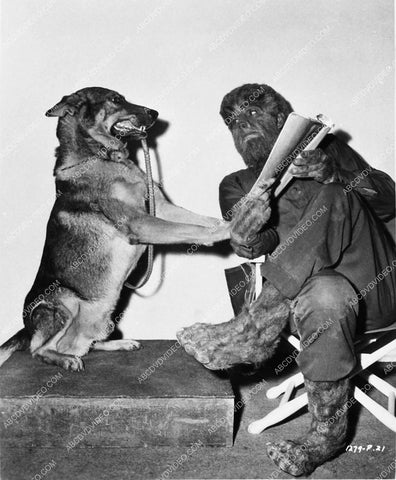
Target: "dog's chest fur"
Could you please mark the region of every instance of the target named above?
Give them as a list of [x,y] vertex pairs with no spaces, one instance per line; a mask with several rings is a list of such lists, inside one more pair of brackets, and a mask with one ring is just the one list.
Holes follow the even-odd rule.
[[[83,297],[92,299],[103,298],[116,299],[125,281],[146,249],[146,245],[131,244],[127,235],[125,225],[131,223],[136,212],[146,212],[146,201],[147,191],[144,173],[132,163],[128,165],[101,161],[94,164],[77,166],[57,173],[57,188],[60,193],[50,218],[47,242],[57,275],[62,277],[63,282],[79,292]],[[127,194],[120,198],[114,188],[121,182],[126,188]]]

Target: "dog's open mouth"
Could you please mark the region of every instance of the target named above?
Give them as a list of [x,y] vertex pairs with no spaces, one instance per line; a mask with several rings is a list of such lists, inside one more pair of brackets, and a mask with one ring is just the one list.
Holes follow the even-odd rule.
[[133,125],[132,121],[128,119],[124,120],[118,121],[111,126],[111,132],[114,136],[118,135],[123,137],[124,136],[135,136],[141,138],[145,138],[147,135],[145,126],[136,127],[138,126]]

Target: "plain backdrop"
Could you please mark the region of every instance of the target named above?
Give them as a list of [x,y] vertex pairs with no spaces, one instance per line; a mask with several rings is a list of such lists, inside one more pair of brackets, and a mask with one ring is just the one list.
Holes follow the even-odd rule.
[[[327,114],[350,138],[350,144],[373,166],[394,176],[394,66],[393,31],[394,17],[392,0],[283,0],[198,0],[133,1],[129,0],[2,0],[2,4],[1,173],[2,268],[1,273],[1,342],[21,327],[24,298],[34,279],[40,260],[48,217],[54,198],[53,176],[56,119],[44,117],[44,113],[65,95],[85,86],[102,86],[119,91],[131,101],[157,109],[169,128],[156,140],[165,190],[174,202],[201,213],[219,217],[218,183],[227,174],[244,166],[218,113],[222,96],[233,88],[247,82],[269,83],[290,101],[295,110],[306,115]],[[125,336],[133,338],[174,338],[178,328],[198,321],[217,322],[228,320],[231,316],[223,270],[240,262],[235,255],[222,256],[210,249],[200,248],[193,254],[187,254],[188,245],[165,255],[165,276],[161,288],[156,292],[161,273],[161,259],[157,257],[152,280],[141,291],[141,296],[133,295],[120,327]],[[157,180],[160,173],[154,158],[154,170]]]

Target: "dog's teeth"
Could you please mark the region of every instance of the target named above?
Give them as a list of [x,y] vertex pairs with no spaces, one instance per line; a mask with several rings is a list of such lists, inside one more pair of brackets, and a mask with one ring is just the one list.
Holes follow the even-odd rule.
[[131,120],[127,119],[128,120],[123,120],[116,123],[115,126],[122,134],[132,133],[134,130],[136,134],[136,130],[142,134],[146,134],[146,126],[135,126],[132,122]]

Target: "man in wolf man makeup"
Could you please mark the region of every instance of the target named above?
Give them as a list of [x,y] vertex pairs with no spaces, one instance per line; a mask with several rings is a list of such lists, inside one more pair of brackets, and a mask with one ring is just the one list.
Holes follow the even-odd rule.
[[262,184],[260,193],[253,199],[241,201],[255,182],[292,108],[288,102],[268,85],[247,84],[233,90],[224,97],[220,112],[247,167],[225,177],[220,186],[220,204],[224,218],[229,221],[232,213],[231,244],[237,255],[251,259],[270,253],[262,267],[263,291],[253,303],[244,306],[235,318],[225,323],[213,325],[199,323],[178,332],[178,339],[187,352],[210,369],[225,369],[237,364],[255,364],[263,362],[274,353],[282,331],[286,326],[299,335],[302,348],[296,360],[304,376],[312,422],[310,430],[298,439],[267,443],[267,453],[280,468],[295,476],[306,475],[341,451],[347,443],[348,410],[346,405],[352,394],[348,378],[355,366],[354,340],[357,333],[391,324],[395,314],[396,257],[393,243],[384,223],[395,217],[394,183],[388,175],[371,167],[345,143],[333,135],[328,135],[316,150],[303,153],[295,159],[292,168],[293,180],[278,198],[271,197],[273,181]]

